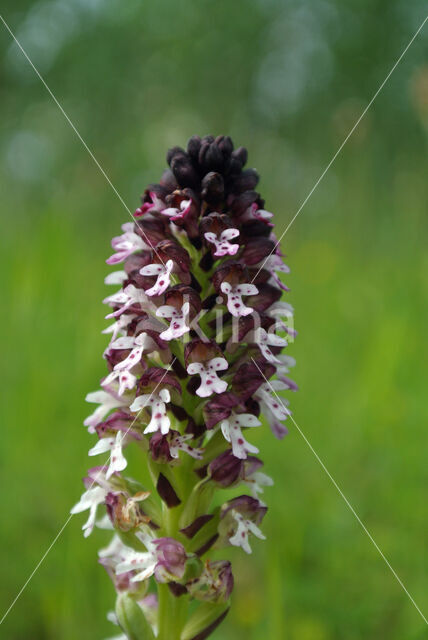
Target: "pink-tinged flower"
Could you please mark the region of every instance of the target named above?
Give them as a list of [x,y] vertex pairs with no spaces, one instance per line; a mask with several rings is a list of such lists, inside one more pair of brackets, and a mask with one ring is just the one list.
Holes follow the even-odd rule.
[[134,232],[134,223],[126,223],[121,227],[125,233],[112,239],[112,246],[115,251],[115,253],[106,260],[107,264],[116,264],[122,262],[133,253],[148,248],[148,246],[141,237]]
[[269,222],[272,217],[273,217],[273,213],[265,210],[258,207],[257,203],[252,203],[254,204],[250,205],[240,220],[244,221],[248,221],[255,220],[263,222],[267,224],[272,227],[274,226],[273,223]]
[[236,414],[232,412],[229,417],[221,422],[221,430],[226,440],[232,444],[233,455],[240,459],[244,459],[247,457],[247,453],[258,453],[259,450],[253,445],[247,442],[243,436],[241,428],[244,427],[256,427],[261,425],[261,423],[253,414]]
[[177,541],[168,537],[151,540],[147,537],[144,541],[147,551],[145,552],[139,552],[129,548],[125,548],[122,552],[124,559],[117,564],[116,569],[117,574],[125,573],[131,571],[136,572],[131,579],[131,582],[143,581],[154,575],[158,582],[166,582],[183,578],[187,557],[187,555],[183,546]]
[[160,211],[165,208],[165,204],[162,199],[158,197],[154,191],[149,191],[148,196],[148,201],[144,202],[134,213],[134,217],[138,218],[152,211],[152,210],[156,211]]
[[98,455],[110,451],[109,466],[106,475],[107,480],[114,472],[119,472],[125,469],[127,465],[127,461],[122,451],[122,447],[127,443],[127,434],[120,431],[118,431],[115,437],[106,437],[99,439],[96,445],[89,450],[88,455],[91,456]]
[[216,249],[213,255],[216,257],[224,257],[225,255],[229,255],[234,256],[239,249],[239,244],[231,244],[229,241],[239,235],[239,230],[235,228],[229,228],[222,231],[220,235],[216,236],[213,232],[206,232],[204,235],[205,238],[209,243],[214,244]]
[[168,389],[164,388],[157,393],[145,394],[137,396],[137,397],[130,407],[131,412],[136,412],[149,407],[151,408],[151,420],[144,430],[144,434],[160,431],[164,435],[168,433],[170,428],[170,420],[167,414],[166,407],[166,403],[169,403],[171,398]]
[[156,283],[150,288],[145,291],[146,295],[150,296],[159,296],[167,289],[170,283],[170,278],[174,265],[173,260],[168,260],[165,265],[161,264],[150,264],[145,266],[140,269],[139,273],[144,276],[152,276],[156,275],[157,277]]
[[100,406],[89,416],[84,420],[84,425],[87,426],[90,433],[94,432],[96,427],[112,409],[127,406],[127,402],[123,399],[114,393],[106,390],[100,390],[98,391],[87,394],[86,401],[92,403],[98,403]]
[[274,333],[268,332],[261,327],[249,333],[246,338],[247,342],[254,342],[259,348],[261,353],[268,362],[274,363],[278,363],[280,362],[276,356],[272,352],[268,346],[272,346],[281,348],[287,346],[287,340],[278,336]]
[[164,464],[179,459],[179,452],[182,451],[196,459],[201,459],[203,455],[203,448],[192,447],[187,443],[194,438],[191,434],[180,435],[180,433],[174,430],[170,430],[166,436],[159,431],[152,436],[150,440],[150,450],[153,460],[161,464]]
[[285,405],[289,402],[284,399],[280,402],[275,393],[271,396],[271,392],[287,389],[287,385],[279,380],[274,380],[270,382],[262,384],[254,394],[254,398],[259,402],[261,409],[266,416],[273,433],[278,439],[282,439],[287,433],[287,428],[280,422],[287,419],[290,413]]
[[121,397],[127,389],[132,390],[136,385],[137,378],[129,370],[125,369],[118,369],[117,366],[114,369],[101,383],[102,386],[110,386],[113,382],[117,380],[119,382],[118,393]]
[[104,334],[112,334],[110,344],[114,342],[119,334],[123,334],[128,326],[132,321],[136,317],[135,314],[122,314],[117,320],[101,332]]
[[180,435],[175,431],[169,440],[169,451],[172,458],[179,459],[179,451],[183,451],[192,457],[196,459],[202,459],[204,450],[201,448],[192,447],[187,443],[193,439],[193,436],[190,434]]
[[116,574],[120,575],[121,574],[131,572],[135,572],[130,579],[131,582],[138,582],[146,580],[154,574],[157,562],[157,557],[154,549],[150,548],[147,552],[139,552],[127,547],[126,546],[122,553],[123,559],[116,565]]
[[180,202],[178,207],[174,207],[166,208],[161,211],[162,214],[167,216],[174,222],[181,221],[185,220],[186,216],[190,213],[192,205],[192,199],[184,200]]
[[277,329],[289,330],[286,323],[282,322],[282,318],[286,318],[289,319],[293,318],[294,312],[293,307],[289,304],[285,302],[281,301],[275,301],[266,311],[267,315],[272,318],[276,319],[276,325]]
[[179,338],[189,331],[190,331],[190,327],[186,324],[189,320],[190,304],[186,301],[182,306],[180,310],[170,305],[163,305],[157,309],[156,314],[159,317],[170,319],[170,324],[169,328],[160,334],[160,338],[166,341]]
[[154,540],[153,543],[156,551],[157,561],[155,572],[155,577],[158,582],[168,582],[171,580],[180,580],[184,574],[187,558],[186,552],[182,544],[170,537],[165,537]]
[[278,254],[275,253],[270,255],[263,263],[263,268],[270,272],[273,279],[278,286],[285,291],[288,291],[288,287],[282,282],[276,272],[285,273],[287,274],[290,273],[290,268],[283,262],[281,258]]
[[110,344],[110,349],[114,349],[124,350],[131,349],[130,353],[126,358],[115,365],[114,370],[119,371],[129,370],[140,363],[143,353],[151,353],[157,350],[158,347],[156,343],[145,331],[135,336],[128,336],[120,337]]
[[104,299],[103,303],[107,304],[113,307],[119,307],[119,308],[106,316],[107,319],[111,318],[115,318],[121,315],[129,308],[135,306],[141,310],[152,310],[153,308],[152,304],[149,300],[144,290],[136,288],[134,285],[130,284],[123,290],[121,290],[114,294]]
[[228,367],[228,363],[225,358],[217,357],[210,360],[205,364],[195,362],[188,365],[187,372],[190,375],[200,375],[201,380],[201,384],[196,391],[196,394],[201,397],[208,397],[212,395],[212,393],[223,393],[227,388],[227,382],[220,379],[217,375],[216,371],[226,370]]
[[253,313],[254,309],[250,307],[245,306],[242,300],[242,296],[256,295],[258,291],[257,287],[252,284],[247,284],[231,285],[229,282],[223,281],[220,286],[221,290],[227,297],[227,308],[232,315],[236,317],[245,316]]

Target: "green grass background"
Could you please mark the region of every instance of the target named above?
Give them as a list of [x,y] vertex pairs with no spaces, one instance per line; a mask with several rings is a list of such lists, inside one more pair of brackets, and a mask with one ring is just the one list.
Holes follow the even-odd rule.
[[[167,146],[184,143],[192,133],[226,133],[249,148],[250,162],[263,175],[260,188],[282,232],[424,16],[423,2],[282,2],[255,0],[183,2],[6,2],[2,12],[132,211],[146,183],[159,179]],[[426,616],[428,611],[427,592],[427,346],[428,286],[426,157],[428,110],[427,33],[423,32],[282,242],[291,268],[289,299],[296,309],[297,340],[289,349],[299,362],[294,374],[301,390],[290,398],[296,421]],[[104,281],[110,239],[129,216],[5,31],[0,29],[2,99],[0,104],[1,200],[0,268],[1,310],[0,600],[2,616],[58,532],[80,494],[91,441],[81,423],[89,411],[83,399],[103,375]],[[264,525],[267,542],[255,542],[251,558],[233,550],[236,587],[231,615],[212,638],[256,640],[413,640],[426,638],[426,625],[330,481],[297,429],[291,424],[289,436],[279,445],[267,429],[253,434],[276,486],[265,490],[269,509]],[[71,520],[0,628],[0,637],[10,640],[97,640],[115,634],[104,616],[113,603],[113,589],[96,559],[96,550],[105,540],[103,531],[83,540],[80,516]]]

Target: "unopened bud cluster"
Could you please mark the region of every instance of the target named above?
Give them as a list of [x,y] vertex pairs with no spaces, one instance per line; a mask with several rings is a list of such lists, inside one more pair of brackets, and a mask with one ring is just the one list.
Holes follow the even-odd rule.
[[[244,169],[248,153],[241,147],[235,150],[229,137],[193,136],[185,150],[176,146],[167,153],[168,167],[159,183],[148,186],[134,220],[123,225],[123,233],[112,241],[114,252],[106,263],[121,266],[105,279],[118,290],[106,298],[111,324],[104,332],[111,337],[104,354],[108,369],[99,389],[86,398],[99,406],[84,422],[95,441],[88,454],[105,463],[91,468],[85,481],[86,491],[71,512],[90,511],[83,528],[86,537],[96,526],[114,531],[110,544],[99,551],[99,560],[111,577],[117,592],[116,611],[109,616],[122,628],[123,638],[199,640],[208,637],[226,615],[234,582],[229,560],[209,559],[214,550],[235,546],[250,554],[252,538],[264,538],[261,526],[267,508],[259,496],[272,481],[261,469],[263,465],[252,437],[263,416],[278,439],[287,433],[283,423],[289,412],[276,391],[297,388],[287,375],[295,360],[281,352],[294,333],[289,324],[293,309],[279,298],[287,288],[278,275],[289,271],[277,246],[272,219],[256,189],[259,177],[254,169]],[[221,491],[236,486],[236,497],[221,503]]]

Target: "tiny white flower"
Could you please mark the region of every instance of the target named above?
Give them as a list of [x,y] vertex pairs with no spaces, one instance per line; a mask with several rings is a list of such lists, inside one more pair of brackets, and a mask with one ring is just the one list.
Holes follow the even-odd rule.
[[148,246],[141,237],[134,232],[134,223],[125,223],[122,227],[124,234],[113,238],[111,245],[116,252],[106,260],[107,264],[116,264],[125,260],[130,255],[136,251],[149,248]]
[[214,253],[214,257],[222,257],[226,255],[235,255],[239,249],[239,244],[232,244],[228,241],[239,235],[239,230],[235,228],[230,228],[223,231],[220,236],[216,236],[213,232],[206,232],[204,235],[205,239],[216,247],[216,251]]
[[286,384],[278,380],[272,380],[271,382],[262,384],[257,390],[254,395],[255,399],[259,401],[266,414],[272,414],[279,420],[285,420],[289,416],[289,412],[285,405],[289,402],[283,399],[279,400],[275,392],[280,390],[284,390],[288,388]]
[[187,373],[190,375],[194,375],[199,374],[201,378],[201,384],[196,391],[196,394],[201,397],[208,397],[213,393],[222,393],[227,390],[228,383],[218,378],[216,371],[228,369],[228,363],[226,359],[220,357],[216,357],[204,364],[198,362],[192,363],[187,367]]
[[127,370],[118,370],[115,366],[115,369],[102,381],[101,386],[108,386],[117,379],[119,382],[118,394],[122,396],[127,388],[129,390],[135,388],[137,377],[131,373]]
[[103,334],[107,334],[112,333],[110,345],[107,347],[107,351],[110,347],[110,346],[116,339],[120,333],[124,333],[126,329],[132,320],[136,317],[135,314],[122,314],[117,320],[102,331]]
[[254,446],[247,442],[243,436],[241,427],[256,427],[261,425],[261,423],[253,414],[236,414],[232,412],[228,419],[223,420],[220,425],[223,435],[227,441],[232,444],[232,451],[234,456],[241,459],[247,459],[247,453],[257,453],[260,451]]
[[191,330],[187,323],[189,319],[190,304],[186,301],[181,308],[181,310],[177,310],[174,306],[166,305],[162,306],[157,309],[156,314],[159,317],[170,319],[170,326],[160,334],[160,338],[166,341],[179,338],[189,331]]
[[140,307],[146,311],[148,310],[153,311],[155,307],[149,300],[144,290],[136,288],[134,285],[130,284],[124,290],[120,290],[114,294],[104,299],[103,303],[113,306],[119,306],[119,309],[110,313],[106,317],[107,319],[116,317],[122,315],[125,310],[134,305],[140,305]]
[[168,260],[165,265],[163,264],[153,264],[147,265],[141,268],[139,273],[144,276],[150,276],[157,275],[157,280],[153,286],[145,291],[147,296],[159,296],[166,290],[170,283],[171,273],[174,265],[172,260]]
[[111,343],[110,348],[115,349],[123,350],[132,349],[128,357],[115,365],[114,370],[117,371],[130,370],[140,362],[143,353],[150,353],[157,350],[156,343],[147,333],[143,332],[135,337],[133,336],[124,336],[117,339]]
[[182,200],[178,208],[173,207],[162,209],[161,213],[173,219],[177,218],[181,219],[184,218],[189,211],[192,203],[191,199],[187,200]]
[[258,290],[256,286],[252,284],[246,284],[232,285],[227,282],[222,282],[220,287],[222,292],[227,295],[227,307],[230,313],[236,317],[250,315],[254,310],[253,308],[247,307],[244,304],[242,300],[242,296],[254,295],[258,294]]
[[91,456],[98,455],[110,451],[109,466],[106,475],[107,480],[114,472],[119,472],[126,468],[127,464],[127,461],[123,454],[122,449],[125,443],[125,438],[126,434],[124,434],[120,431],[118,431],[115,437],[104,437],[99,440],[94,447],[89,450],[88,455]]
[[236,532],[229,540],[230,544],[234,546],[240,547],[249,555],[252,551],[248,541],[249,533],[251,533],[261,540],[267,539],[265,537],[255,523],[250,520],[246,519],[240,514],[233,509],[232,513],[237,523],[237,528]]
[[124,281],[128,278],[128,274],[123,270],[119,270],[121,271],[116,271],[109,274],[105,277],[104,282],[107,285],[122,285]]
[[148,551],[144,552],[139,552],[127,547],[125,547],[122,553],[123,559],[116,565],[116,574],[119,575],[131,571],[139,571],[131,579],[132,582],[142,581],[147,579],[154,574],[157,563],[157,556],[155,547],[149,542],[144,542],[148,548]]
[[170,439],[169,446],[170,454],[172,457],[177,459],[179,456],[180,449],[196,459],[202,459],[203,455],[203,449],[192,447],[186,443],[194,437],[190,434],[183,435],[179,435],[174,437]]
[[244,478],[243,482],[249,487],[251,495],[254,499],[259,499],[259,494],[262,494],[264,492],[263,487],[269,486],[273,486],[274,483],[272,478],[263,472],[257,471],[248,478]]
[[85,537],[89,536],[93,530],[96,519],[98,506],[103,503],[108,492],[108,489],[100,486],[94,486],[83,493],[79,502],[71,509],[70,513],[73,515],[89,509],[89,517],[82,527]]
[[265,359],[269,362],[274,363],[280,363],[279,359],[275,356],[269,348],[269,346],[284,347],[288,344],[286,339],[276,335],[275,333],[268,332],[260,326],[259,328],[249,333],[247,337],[247,341],[256,343]]
[[84,425],[87,426],[90,433],[94,432],[96,427],[112,409],[127,406],[127,401],[119,397],[104,390],[100,390],[87,394],[86,401],[92,403],[99,403],[100,406],[89,416],[84,420]]
[[167,414],[166,407],[166,403],[170,402],[170,392],[166,389],[162,389],[156,394],[145,394],[138,396],[130,407],[130,411],[137,412],[147,407],[151,407],[151,420],[144,430],[144,434],[160,431],[164,435],[168,434],[170,427],[170,420]]

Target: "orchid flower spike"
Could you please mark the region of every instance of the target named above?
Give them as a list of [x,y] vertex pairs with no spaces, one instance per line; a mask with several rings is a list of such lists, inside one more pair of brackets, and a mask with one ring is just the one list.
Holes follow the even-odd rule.
[[122,233],[112,240],[113,253],[106,262],[114,268],[104,282],[117,288],[106,298],[108,326],[103,330],[108,342],[103,354],[107,367],[99,388],[85,398],[97,408],[83,421],[93,439],[88,456],[100,458],[102,466],[91,468],[84,480],[85,492],[71,510],[72,514],[88,513],[82,528],[85,538],[97,527],[111,532],[111,542],[99,550],[99,561],[108,574],[116,591],[116,607],[107,616],[118,628],[120,640],[172,640],[208,638],[228,613],[234,585],[232,566],[227,556],[233,546],[247,554],[265,537],[262,531],[268,492],[273,480],[262,471],[261,452],[265,437],[271,437],[266,423],[278,439],[287,433],[284,423],[291,412],[282,394],[298,390],[288,371],[296,363],[287,351],[294,335],[292,306],[281,299],[287,289],[288,266],[284,264],[273,228],[275,219],[256,190],[259,177],[254,169],[245,169],[247,150],[235,147],[228,136],[191,137],[186,149],[175,147],[167,153],[168,167],[159,183],[148,186],[132,221],[122,225]]

